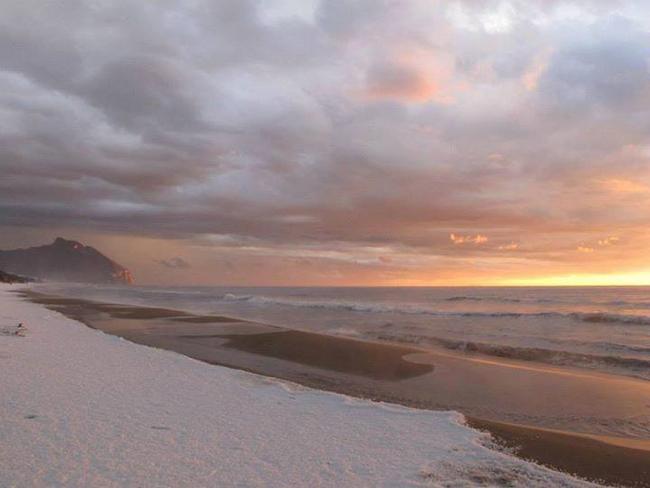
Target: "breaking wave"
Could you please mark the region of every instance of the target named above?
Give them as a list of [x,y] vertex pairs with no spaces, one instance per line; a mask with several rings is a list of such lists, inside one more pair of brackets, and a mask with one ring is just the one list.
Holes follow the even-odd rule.
[[[513,303],[521,303],[530,302],[530,300],[521,299],[521,298],[500,297],[478,296],[468,296],[461,295],[445,298],[444,300],[448,302],[461,302],[465,301],[472,302],[490,302]],[[534,301],[537,303],[548,303],[553,300],[545,299],[544,301],[537,299]]]
[[[525,347],[441,338],[407,333],[388,333],[382,332],[371,334],[373,339],[393,342],[397,342],[423,346],[435,346],[450,350],[462,352],[477,353],[489,356],[524,361],[531,361],[560,366],[569,366],[593,369],[614,368],[627,375],[650,380],[650,359],[619,356],[584,353],[533,347]],[[634,348],[628,348],[619,344],[612,344],[612,349],[628,349],[624,352],[639,352]]]
[[582,313],[574,312],[567,315],[573,318],[584,322],[595,323],[615,323],[635,325],[650,325],[650,316],[626,314],[616,314],[600,312]]
[[599,300],[585,302],[582,298],[577,302],[567,299],[551,298],[529,297],[516,298],[512,297],[496,296],[458,295],[442,299],[447,302],[482,302],[505,303],[538,304],[570,304],[574,303],[587,304],[594,306],[601,306],[640,309],[650,309],[650,302],[646,301],[612,300],[598,301]]
[[599,312],[571,312],[567,313],[550,311],[534,312],[522,312],[500,311],[493,312],[475,311],[446,311],[414,305],[402,304],[396,305],[330,300],[300,300],[284,297],[273,297],[257,295],[241,295],[226,293],[216,299],[228,302],[245,302],[257,305],[274,305],[290,307],[321,309],[366,313],[383,313],[413,315],[426,315],[434,317],[462,317],[479,319],[484,318],[507,318],[512,319],[527,318],[568,319],[588,323],[604,323],[634,325],[650,325],[650,316],[644,315],[622,314]]

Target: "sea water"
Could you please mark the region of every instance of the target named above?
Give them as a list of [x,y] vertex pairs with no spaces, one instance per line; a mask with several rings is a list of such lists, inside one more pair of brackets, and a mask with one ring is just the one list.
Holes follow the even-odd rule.
[[161,306],[194,312],[226,315],[285,327],[370,340],[411,344],[423,348],[447,349],[542,363],[591,369],[650,380],[650,287],[347,287],[343,288],[287,287],[133,287],[66,284],[46,284],[37,286],[41,291],[76,297],[138,305]]

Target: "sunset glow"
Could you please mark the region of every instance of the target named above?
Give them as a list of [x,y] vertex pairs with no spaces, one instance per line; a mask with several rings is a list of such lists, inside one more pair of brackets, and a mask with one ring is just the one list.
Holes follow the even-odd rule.
[[[61,10],[53,3],[36,8],[14,1],[0,13],[3,31],[14,46],[2,52],[0,78],[0,228],[7,248],[41,244],[60,234],[105,249],[130,268],[142,284],[398,285],[521,284],[558,285],[650,284],[650,9],[641,1],[599,2],[556,1],[350,2],[287,0],[279,2],[106,2]],[[44,28],[24,31],[25,22]]]
[[500,282],[496,282],[497,285],[516,286],[637,286],[641,285],[646,286],[650,283],[650,268],[640,272],[619,274],[585,274],[558,276],[553,276],[534,278],[536,277],[509,280],[505,280]]

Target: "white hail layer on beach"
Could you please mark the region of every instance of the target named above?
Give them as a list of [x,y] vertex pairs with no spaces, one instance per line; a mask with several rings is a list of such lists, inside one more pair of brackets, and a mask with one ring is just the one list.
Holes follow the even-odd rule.
[[172,352],[141,346],[94,330],[10,293],[11,286],[0,285],[0,329],[10,330],[21,321],[28,327],[24,337],[0,333],[0,486],[136,487],[225,486],[464,486],[507,479],[515,486],[590,486],[582,482],[484,446],[488,437],[463,425],[459,413],[423,411],[365,401],[304,388],[244,372],[208,365]]

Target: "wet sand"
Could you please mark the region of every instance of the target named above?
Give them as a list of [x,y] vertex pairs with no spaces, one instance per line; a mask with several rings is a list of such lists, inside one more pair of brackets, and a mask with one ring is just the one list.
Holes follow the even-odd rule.
[[285,379],[316,388],[422,408],[456,410],[468,415],[470,425],[488,430],[506,445],[518,447],[520,455],[551,467],[590,479],[626,486],[650,486],[650,382],[574,369],[558,368],[527,362],[510,361],[472,355],[425,351],[416,348],[386,343],[375,343],[281,328],[215,315],[198,315],[170,309],[128,306],[46,296],[27,291],[28,298],[95,328],[142,344],[172,350],[203,361]]
[[[372,378],[392,381],[419,376],[432,371],[434,365],[413,363],[402,359],[408,354],[414,353],[413,349],[397,346],[381,348],[375,344],[329,336],[325,336],[299,331],[283,331],[279,332],[244,335],[225,335],[217,336],[228,339],[224,347],[268,357],[280,359],[308,366]],[[189,340],[203,341],[206,336],[180,336]]]
[[568,473],[574,473],[609,484],[639,487],[646,487],[650,482],[650,453],[646,450],[630,448],[623,448],[594,439],[520,426],[469,418],[467,424],[477,429],[487,431],[500,443],[515,450],[516,454],[525,459],[529,459]]

